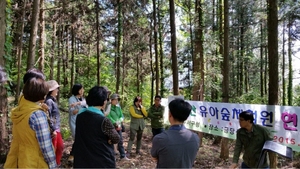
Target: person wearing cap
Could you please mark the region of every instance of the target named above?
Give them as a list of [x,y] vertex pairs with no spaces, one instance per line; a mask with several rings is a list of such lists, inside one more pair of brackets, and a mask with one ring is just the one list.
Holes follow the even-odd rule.
[[120,160],[129,160],[126,156],[123,144],[122,133],[122,129],[121,124],[124,119],[124,117],[121,109],[118,105],[118,103],[119,95],[115,93],[110,96],[110,97],[111,102],[110,111],[107,116],[108,120],[109,118],[110,120],[115,127],[116,130],[120,136],[120,140],[117,147],[120,154]]
[[57,103],[57,93],[58,95],[60,85],[54,80],[46,81],[49,88],[49,91],[46,97],[45,103],[47,104],[48,108],[49,116],[53,124],[54,129],[56,133],[56,136],[52,138],[52,142],[55,150],[56,156],[56,161],[58,166],[62,165],[61,164],[61,159],[63,152],[63,141],[62,136],[60,130],[61,121],[59,109]]
[[48,168],[53,169],[57,167],[54,148],[53,148],[50,130],[48,123],[47,116],[44,109],[40,106],[44,101],[45,97],[48,92],[48,87],[46,83],[43,79],[33,77],[26,81],[23,90],[23,97],[20,101],[17,107],[11,111],[11,118],[13,125],[12,131],[13,137],[7,157],[3,168]]
[[145,122],[144,117],[145,119],[148,115],[148,114],[145,107],[143,106],[142,105],[142,98],[139,96],[138,96],[134,98],[133,104],[134,105],[130,106],[129,110],[131,118],[130,125],[130,137],[128,142],[127,151],[128,155],[126,156],[130,156],[131,151],[133,142],[135,138],[135,136],[137,136],[136,147],[136,154],[139,155],[141,154],[140,150],[141,146],[141,142],[143,131],[145,127]]

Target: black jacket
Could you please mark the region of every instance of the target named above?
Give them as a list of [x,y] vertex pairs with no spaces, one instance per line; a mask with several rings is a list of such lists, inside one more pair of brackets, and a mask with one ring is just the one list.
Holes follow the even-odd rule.
[[105,117],[101,115],[89,111],[85,111],[77,115],[76,124],[76,130],[74,146],[74,168],[115,168],[116,166],[114,152],[113,144],[108,144],[108,136],[104,134],[103,129],[103,124]]

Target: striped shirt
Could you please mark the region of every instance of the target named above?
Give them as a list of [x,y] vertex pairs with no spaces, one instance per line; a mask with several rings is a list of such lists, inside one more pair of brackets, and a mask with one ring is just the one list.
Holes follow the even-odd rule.
[[38,110],[31,115],[29,119],[29,124],[31,128],[31,129],[35,131],[38,142],[43,155],[46,162],[49,166],[50,169],[55,168],[57,167],[55,153],[53,148],[51,134],[49,129],[49,125],[48,123],[46,114],[42,111]]

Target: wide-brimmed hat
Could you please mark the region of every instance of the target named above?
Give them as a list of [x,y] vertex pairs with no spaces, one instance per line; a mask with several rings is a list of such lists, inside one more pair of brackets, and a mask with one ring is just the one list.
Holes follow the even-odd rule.
[[119,97],[119,95],[115,93],[111,95],[110,98],[110,99],[114,100],[112,99],[118,99]]
[[60,87],[60,85],[56,82],[58,81],[52,80],[48,81],[47,80],[47,84],[49,88],[49,91],[52,91]]

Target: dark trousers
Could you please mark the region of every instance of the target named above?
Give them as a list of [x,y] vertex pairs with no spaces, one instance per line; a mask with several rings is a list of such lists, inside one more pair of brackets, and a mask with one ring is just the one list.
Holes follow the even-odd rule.
[[123,130],[118,130],[120,131],[117,131],[120,137],[120,140],[118,144],[118,150],[120,154],[120,158],[124,158],[125,156],[125,152],[123,144],[122,131]]
[[70,156],[71,156],[75,155],[73,153],[74,146],[74,142],[73,142],[71,151],[70,152]]
[[[241,169],[247,169],[252,167],[248,167],[244,162],[242,162],[241,167]],[[264,169],[269,169],[269,167],[265,167]]]
[[152,131],[153,137],[158,134],[162,133],[164,130],[164,128],[152,128]]

